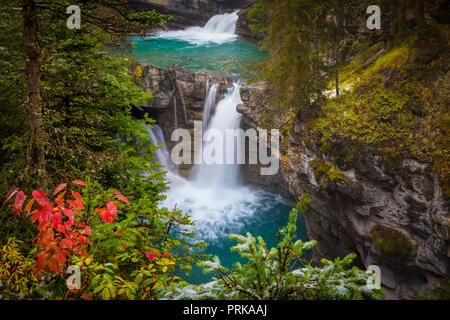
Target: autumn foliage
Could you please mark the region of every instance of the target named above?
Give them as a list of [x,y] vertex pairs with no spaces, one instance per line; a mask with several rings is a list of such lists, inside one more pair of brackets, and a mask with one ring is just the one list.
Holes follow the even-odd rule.
[[[76,180],[69,184],[67,183],[60,184],[51,195],[56,198],[52,201],[42,190],[33,190],[31,197],[27,195],[19,188],[15,188],[8,193],[5,203],[15,196],[15,200],[12,206],[12,213],[16,212],[20,215],[24,206],[26,199],[30,198],[24,209],[25,213],[29,215],[32,223],[37,223],[39,232],[36,238],[36,248],[39,250],[35,267],[37,276],[44,270],[56,273],[65,272],[68,261],[72,255],[88,258],[88,245],[91,243],[89,237],[92,232],[90,226],[84,223],[83,214],[85,209],[83,197],[76,190],[69,190],[79,185],[86,186],[85,182]],[[118,211],[118,201],[109,200],[106,204],[105,208],[96,209],[105,223],[113,223]],[[113,197],[128,204],[131,202],[118,191],[116,189],[113,193]],[[71,194],[73,198],[69,199],[67,194]]]

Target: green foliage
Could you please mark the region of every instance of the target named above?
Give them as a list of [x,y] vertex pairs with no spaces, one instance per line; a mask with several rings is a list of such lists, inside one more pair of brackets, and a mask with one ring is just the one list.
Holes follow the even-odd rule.
[[[430,39],[427,45],[433,49],[425,49],[416,36],[412,35],[402,43],[388,51],[365,70],[349,66],[348,79],[353,79],[350,89],[338,97],[328,100],[322,108],[320,116],[314,129],[324,153],[334,153],[346,161],[351,161],[369,152],[381,155],[395,165],[401,158],[412,157],[427,163],[432,163],[433,169],[440,174],[444,195],[448,198],[449,182],[448,178],[449,116],[448,110],[449,74],[445,72],[446,56],[441,56],[438,52],[445,52],[449,47],[439,38]],[[423,63],[424,59],[428,59],[427,64]]]
[[0,298],[9,299],[27,298],[33,294],[33,289],[37,284],[37,279],[34,273],[34,269],[35,261],[31,258],[23,255],[20,247],[23,243],[15,238],[11,237],[4,245],[0,247]]
[[321,161],[316,159],[309,162],[314,170],[315,177],[319,184],[323,188],[327,188],[329,182],[334,182],[340,180],[344,180],[345,177],[340,169],[336,165],[329,161]]
[[308,210],[309,206],[309,202],[310,204],[312,201],[311,196],[307,193],[303,193],[300,198],[300,199],[296,204],[296,210],[302,213],[304,213]]
[[[380,299],[382,291],[369,289],[366,284],[370,274],[355,267],[349,267],[356,255],[350,254],[342,259],[338,258],[334,261],[322,260],[323,267],[314,267],[308,264],[301,258],[305,251],[310,249],[315,245],[316,241],[303,242],[299,240],[294,240],[296,229],[297,211],[292,209],[288,225],[279,231],[281,238],[276,248],[267,249],[264,240],[260,237],[256,238],[247,232],[247,236],[237,235],[230,235],[238,244],[230,249],[235,251],[248,260],[247,264],[235,263],[231,270],[221,265],[219,258],[215,256],[213,260],[201,263],[205,272],[214,272],[216,276],[216,281],[198,286],[175,287],[175,293],[169,293],[168,296],[174,295],[178,299],[243,299],[260,300],[315,299]],[[298,268],[301,264],[304,268]]]
[[410,239],[407,238],[403,233],[399,231],[386,226],[380,225],[376,225],[371,229],[370,234],[374,242],[379,250],[388,255],[393,257],[404,258],[408,257],[413,249],[413,245]]
[[[161,165],[155,161],[154,153],[157,147],[151,143],[147,130],[153,121],[145,116],[141,121],[133,118],[132,111],[152,97],[137,86],[129,69],[133,62],[126,37],[131,33],[142,34],[152,29],[142,28],[141,24],[153,25],[162,23],[169,18],[153,11],[136,13],[124,9],[122,0],[86,1],[80,4],[83,17],[100,12],[112,18],[106,20],[82,19],[82,31],[70,30],[66,27],[65,9],[70,1],[57,0],[47,3],[38,9],[39,37],[42,54],[40,58],[41,70],[40,83],[47,169],[49,176],[49,188],[54,188],[62,181],[70,181],[82,177],[89,182],[83,192],[86,196],[86,222],[92,226],[93,245],[89,253],[93,258],[92,265],[103,265],[110,263],[117,267],[114,272],[126,282],[116,286],[116,298],[126,297],[128,288],[138,298],[155,299],[155,289],[144,293],[145,285],[137,289],[128,283],[134,281],[145,260],[139,250],[153,250],[160,253],[171,253],[170,261],[174,263],[163,272],[158,271],[158,279],[163,279],[162,274],[170,272],[180,274],[189,273],[192,264],[202,256],[192,253],[205,245],[193,240],[192,222],[187,214],[171,208],[160,208],[167,185]],[[0,138],[0,194],[6,195],[7,191],[18,185],[28,192],[33,178],[24,174],[26,153],[29,136],[25,95],[25,63],[22,32],[22,11],[14,9],[21,6],[20,0],[0,3],[0,27],[4,31],[0,35],[1,76],[0,81]],[[0,211],[0,244],[13,235],[24,240],[24,250],[29,252],[36,231],[27,218],[14,216],[5,206]],[[119,211],[114,225],[103,223],[94,208],[104,204],[114,189],[118,189],[128,196],[132,205]],[[42,286],[37,294],[52,298],[68,296],[63,278],[57,278]],[[114,295],[112,290],[93,297],[100,298]],[[137,252],[142,256],[136,261]],[[162,258],[156,260],[165,263]]]
[[253,31],[266,34],[261,46],[268,51],[268,57],[255,65],[259,73],[258,77],[266,79],[274,92],[274,102],[284,111],[288,110],[292,107],[298,110],[306,109],[310,107],[312,101],[320,97],[326,78],[319,74],[326,69],[320,54],[326,54],[330,37],[330,23],[327,19],[327,13],[330,9],[330,1],[292,0],[275,1],[257,0],[249,13],[249,19],[254,22],[251,26]]

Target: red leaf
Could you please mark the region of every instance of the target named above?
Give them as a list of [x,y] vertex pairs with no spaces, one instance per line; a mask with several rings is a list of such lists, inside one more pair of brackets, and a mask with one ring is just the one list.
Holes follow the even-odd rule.
[[54,213],[51,219],[51,227],[54,229],[58,229],[58,227],[62,225],[62,217],[60,213],[58,212],[56,213]]
[[110,211],[104,208],[100,209],[96,209],[96,210],[100,215],[103,221],[107,223],[114,223],[114,217],[111,215]]
[[65,249],[72,249],[73,245],[73,241],[67,238],[65,238],[61,240],[61,247]]
[[40,225],[40,226],[44,224],[49,222],[49,217],[48,219],[49,213],[50,215],[52,211],[52,207],[50,203],[46,201],[45,201],[38,203],[37,214],[37,218]]
[[42,270],[45,263],[47,254],[43,251],[42,251],[37,254],[37,261],[35,266],[36,274],[39,275],[40,275],[41,271]]
[[86,186],[88,185],[84,182],[80,180],[75,180],[71,183],[85,186]]
[[162,255],[160,253],[156,253],[148,252],[145,254],[147,258],[151,263],[155,258]]
[[17,194],[16,199],[14,205],[13,212],[16,211],[20,217],[20,213],[23,205],[26,198],[27,197],[23,191],[19,191]]
[[75,191],[71,191],[72,195],[74,196],[76,200],[82,204],[84,201],[82,197],[79,193]]
[[55,190],[53,194],[54,195],[55,195],[64,189],[67,185],[67,183],[63,183],[59,185]]
[[59,269],[58,260],[56,256],[57,255],[53,255],[48,259],[47,264],[47,268],[50,272],[51,271],[55,273],[58,273]]
[[124,243],[122,243],[122,247],[123,245],[124,249],[127,249],[128,247],[128,245]]
[[165,256],[172,256],[172,253],[166,252],[162,255]]
[[83,217],[82,216],[81,212],[77,209],[76,208],[72,208],[72,209],[79,217]]
[[28,203],[26,207],[25,206],[25,211],[29,214],[33,205],[35,201],[35,199],[31,199]]
[[46,200],[47,198],[46,194],[40,190],[34,190],[32,193],[33,197],[39,202],[40,201]]
[[61,233],[64,234],[66,233],[66,229],[64,225],[61,224],[57,226],[56,230]]
[[84,209],[84,205],[78,201],[69,200],[65,200],[68,201],[66,202],[72,205],[72,207],[77,207],[83,209]]
[[17,187],[18,188],[15,188],[10,191],[9,192],[6,197],[5,201],[3,202],[5,203],[11,199],[15,193],[16,193],[21,189]]
[[109,201],[108,201],[106,205],[107,208],[110,213],[110,216],[111,214],[114,218],[117,214],[117,202]]
[[80,222],[77,222],[76,225],[84,228],[84,232],[90,235],[91,235],[92,232],[90,227]]
[[69,209],[65,209],[64,211],[63,209],[63,213],[69,218],[69,221],[71,225],[75,222],[75,219],[73,211]]
[[78,242],[81,244],[86,243],[84,242],[89,243],[90,243],[90,241],[87,237],[81,236],[78,237]]
[[120,200],[128,204],[130,204],[130,203],[127,198],[122,195],[118,194],[116,194],[115,197]]
[[62,205],[63,203],[62,199],[66,193],[68,191],[63,191],[65,192],[60,193],[56,199],[55,198],[55,203],[59,204],[57,205]]

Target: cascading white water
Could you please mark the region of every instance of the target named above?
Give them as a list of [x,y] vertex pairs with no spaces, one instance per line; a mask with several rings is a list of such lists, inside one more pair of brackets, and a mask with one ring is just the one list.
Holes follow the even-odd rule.
[[217,92],[218,84],[214,84],[210,87],[209,78],[206,85],[206,97],[203,111],[202,124],[202,128],[204,133],[208,127],[209,122],[211,117],[211,112],[216,103]]
[[239,17],[237,16],[238,11],[235,12],[213,16],[206,24],[204,27],[190,27],[184,30],[168,31],[158,33],[157,36],[162,38],[185,41],[195,45],[203,45],[209,43],[221,44],[233,41],[237,38],[236,31],[236,25]]
[[170,154],[166,145],[163,132],[160,126],[153,124],[153,128],[151,129],[146,125],[147,132],[151,138],[151,142],[156,145],[160,144],[162,146],[156,150],[155,153],[156,160],[162,165],[165,166],[168,171],[172,173],[177,174],[178,170],[171,160]]
[[216,150],[215,147],[220,147],[213,138],[208,137],[208,130],[217,130],[225,138],[227,129],[237,130],[240,126],[242,115],[236,111],[236,106],[242,102],[240,96],[240,85],[236,83],[228,91],[227,95],[217,104],[215,113],[212,117],[207,127],[208,129],[204,134],[203,156],[204,163],[214,154],[222,154],[222,159],[218,159],[222,164],[202,164],[195,167],[193,173],[194,180],[196,185],[201,188],[219,187],[224,188],[234,188],[240,185],[238,177],[239,175],[239,165],[235,164],[225,164],[227,151],[232,150],[235,155],[240,151],[240,147],[235,140],[226,139],[223,145],[223,150]]
[[238,14],[237,16],[238,10],[232,13],[213,16],[206,24],[203,29],[211,33],[216,33],[235,34],[236,28],[236,23],[238,19]]
[[[263,191],[256,190],[243,186],[239,180],[239,165],[196,165],[193,169],[190,181],[169,170],[167,178],[170,182],[170,188],[167,192],[167,199],[160,204],[169,209],[180,208],[189,213],[191,217],[197,223],[195,229],[200,239],[220,239],[228,236],[231,231],[236,231],[246,223],[258,210],[262,210],[263,205],[261,200],[265,195]],[[241,119],[240,115],[236,110],[236,106],[241,102],[240,95],[240,85],[236,83],[229,91],[222,100],[218,102],[207,129],[215,129],[222,132],[227,129],[234,129],[239,128]],[[156,154],[158,160],[163,164],[166,160],[166,151]],[[157,127],[153,131],[154,137],[163,132]],[[165,145],[163,136],[155,139]],[[212,96],[211,87],[207,94]],[[215,105],[212,101],[211,108]]]

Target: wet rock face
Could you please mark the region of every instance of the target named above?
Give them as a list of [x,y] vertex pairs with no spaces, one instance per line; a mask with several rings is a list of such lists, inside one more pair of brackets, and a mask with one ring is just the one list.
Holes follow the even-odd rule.
[[[139,62],[131,66],[131,71],[135,73],[137,67],[140,69],[140,77],[135,77],[136,83],[146,92],[152,93],[153,98],[148,100],[145,104],[141,105],[142,113],[135,109],[135,115],[140,118],[143,113],[148,113],[151,118],[157,121],[157,124],[162,126],[166,142],[170,150],[177,143],[171,141],[172,132],[177,128],[183,128],[189,130],[193,136],[194,126],[194,121],[202,121],[204,103],[208,83],[212,84],[215,83],[219,84],[217,92],[217,101],[223,98],[228,88],[232,86],[234,80],[229,74],[213,73],[205,71],[193,72],[185,68],[177,68],[173,70],[155,65]],[[182,91],[188,123],[185,122],[183,109],[181,100],[174,81],[177,81]],[[192,167],[186,165],[179,169],[189,170]]]
[[[243,115],[241,126],[243,130],[253,129],[257,130],[259,127],[260,118],[259,117],[267,107],[267,100],[269,96],[264,82],[259,82],[251,85],[243,84],[241,86],[241,99],[243,103],[237,106],[237,111]],[[246,182],[255,185],[264,190],[284,196],[285,198],[294,199],[293,195],[290,191],[282,173],[281,164],[278,173],[274,175],[261,176],[261,164],[249,164],[247,160],[241,171]],[[281,119],[276,119],[275,122],[281,122]]]
[[[399,165],[395,166],[383,160],[381,156],[366,152],[362,153],[352,163],[341,166],[342,178],[323,185],[323,177],[317,171],[318,164],[328,161],[333,161],[332,157],[325,159],[319,157],[319,149],[313,142],[306,144],[305,127],[301,120],[297,120],[288,136],[289,144],[281,154],[288,156],[288,166],[282,166],[282,178],[273,183],[277,187],[284,184],[293,197],[298,200],[303,193],[309,193],[313,200],[311,208],[305,215],[309,237],[318,241],[318,245],[315,249],[315,257],[335,258],[353,252],[358,254],[357,264],[361,267],[366,268],[371,265],[379,265],[381,270],[381,279],[387,293],[387,298],[408,298],[415,292],[431,291],[439,285],[439,277],[450,277],[449,262],[450,253],[449,244],[449,232],[450,220],[447,204],[443,197],[437,174],[433,173],[427,164],[418,162],[413,159],[403,159]],[[266,101],[271,97],[263,84],[244,86],[241,93],[244,104],[237,109],[243,114],[243,126],[258,128],[260,114],[271,105]],[[250,171],[250,180],[260,179]]]
[[[142,107],[150,109],[159,109],[168,111],[172,110],[174,96],[181,105],[180,97],[175,90],[174,81],[178,81],[182,89],[187,111],[197,110],[200,103],[203,108],[207,83],[219,83],[218,93],[218,97],[222,97],[227,90],[232,84],[233,78],[227,74],[217,73],[213,73],[206,71],[193,72],[186,68],[175,68],[175,70],[141,62],[139,62],[130,67],[134,71],[138,66],[142,70],[140,78],[136,80],[138,84],[144,91],[152,93],[153,97]],[[199,118],[194,116],[192,119]]]

